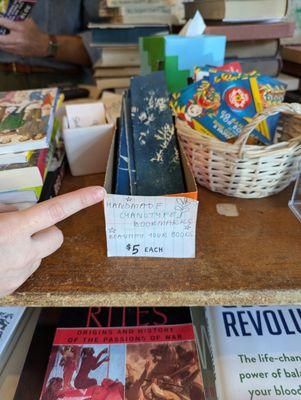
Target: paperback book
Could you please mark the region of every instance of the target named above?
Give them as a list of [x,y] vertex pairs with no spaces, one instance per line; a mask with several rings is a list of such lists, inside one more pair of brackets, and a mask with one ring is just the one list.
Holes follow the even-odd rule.
[[55,336],[40,400],[47,400],[55,397],[64,399],[91,400],[109,399],[120,400],[135,400],[139,398],[154,398],[187,399],[200,400],[203,396],[203,386],[195,343],[192,324],[172,325],[163,328],[159,326],[142,326],[127,328],[103,328],[57,329]]
[[26,90],[6,92],[0,92],[0,154],[11,153],[47,148],[50,140],[53,127],[55,111],[58,99],[58,89],[53,88],[43,89]]
[[[207,393],[206,399],[230,400],[273,400],[277,399],[286,400],[296,400],[301,398],[301,387],[300,383],[301,373],[300,367],[301,363],[300,338],[301,334],[301,308],[297,306],[255,306],[253,307],[206,307],[205,314],[199,313],[192,309],[193,320],[198,336],[199,352],[204,356],[205,352],[204,347],[211,353],[211,357],[207,357],[207,366],[202,362],[202,367],[205,385],[208,384],[210,389]],[[212,389],[215,386],[216,392]]]
[[[72,330],[77,329],[92,330],[99,328],[107,328],[107,329],[119,327],[126,328],[138,326],[143,327],[159,327],[163,330],[169,327],[178,325],[182,326],[191,324],[191,319],[189,308],[179,307],[94,307],[90,308],[43,308],[27,357],[14,400],[37,400],[41,395],[48,366],[56,329],[65,328]],[[100,367],[100,378],[102,375],[103,369],[109,365],[106,363]],[[27,386],[30,379],[30,388]],[[124,369],[123,365],[120,369]],[[93,376],[93,372],[89,375]],[[88,396],[87,399],[92,398]]]
[[[32,9],[36,2],[36,0],[0,0],[0,17],[4,17],[13,21],[22,21],[26,19],[29,15]],[[0,27],[0,35],[7,34],[8,32],[6,28]]]

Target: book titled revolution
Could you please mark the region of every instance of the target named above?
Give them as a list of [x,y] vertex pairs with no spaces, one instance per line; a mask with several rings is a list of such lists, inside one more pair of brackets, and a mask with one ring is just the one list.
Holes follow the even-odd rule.
[[205,388],[207,385],[206,399],[230,400],[277,400],[296,400],[301,398],[301,351],[300,347],[301,337],[301,306],[263,306],[259,307],[206,307],[204,314],[197,309],[192,308],[192,318],[196,328]]

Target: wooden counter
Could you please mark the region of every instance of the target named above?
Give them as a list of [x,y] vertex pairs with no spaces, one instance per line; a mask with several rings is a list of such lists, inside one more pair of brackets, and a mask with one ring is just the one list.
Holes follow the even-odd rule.
[[[279,195],[259,200],[243,200],[228,198],[200,188],[200,201],[197,240],[197,258],[186,260],[162,259],[106,258],[103,210],[99,205],[83,211],[60,224],[65,236],[65,243],[59,251],[45,260],[40,268],[16,293],[1,300],[1,305],[54,306],[154,305],[259,304],[278,304],[301,303],[301,225],[288,209],[287,204],[292,191],[291,187]],[[63,184],[62,192],[67,192],[92,184],[102,184],[103,175],[75,178],[67,175]],[[215,207],[219,203],[234,203],[238,208],[240,217],[226,217],[218,214]]]

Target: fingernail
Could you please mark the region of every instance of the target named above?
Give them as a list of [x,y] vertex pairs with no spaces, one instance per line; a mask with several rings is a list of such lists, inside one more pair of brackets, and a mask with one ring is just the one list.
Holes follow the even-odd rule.
[[103,200],[103,199],[105,196],[106,192],[104,188],[100,187],[95,187],[94,192],[94,194],[95,200],[99,201]]

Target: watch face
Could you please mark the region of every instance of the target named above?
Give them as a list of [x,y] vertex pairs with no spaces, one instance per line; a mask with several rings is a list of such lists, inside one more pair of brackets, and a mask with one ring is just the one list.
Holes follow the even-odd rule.
[[56,38],[54,36],[50,36],[50,39],[48,45],[48,55],[51,56],[55,56],[57,52],[58,48],[58,44]]

